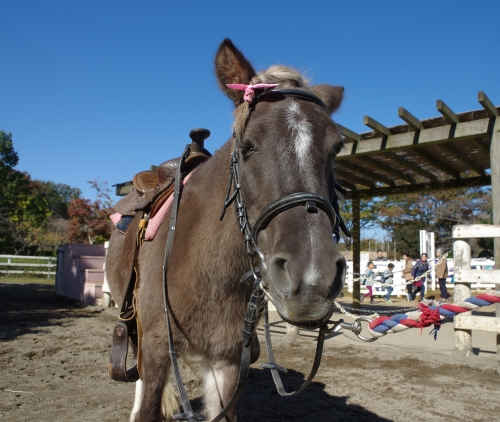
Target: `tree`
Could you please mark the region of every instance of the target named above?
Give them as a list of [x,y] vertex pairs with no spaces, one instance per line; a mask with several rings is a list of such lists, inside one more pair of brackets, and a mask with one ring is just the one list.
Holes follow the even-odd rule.
[[107,182],[101,182],[98,178],[88,182],[92,188],[96,190],[96,198],[93,202],[89,199],[77,198],[70,201],[68,211],[70,218],[68,225],[68,236],[70,241],[77,242],[95,244],[103,243],[109,238],[111,231],[109,218],[111,211],[112,202],[109,194],[110,190],[107,186]]
[[82,193],[79,188],[73,188],[67,184],[57,183],[50,181],[41,181],[48,203],[52,216],[58,218],[69,219],[68,208],[70,201],[77,198],[80,198]]
[[14,150],[12,138],[12,134],[0,130],[0,171],[4,169],[10,169],[14,168],[17,164],[19,159],[17,152]]
[[[360,200],[360,228],[369,228],[376,225],[379,217],[378,215],[376,202],[372,200]],[[343,200],[341,204],[340,214],[348,229],[352,231],[352,200],[348,199],[349,200]],[[352,239],[348,237],[342,232],[341,233],[342,239],[347,250],[351,250],[352,243]]]
[[453,226],[460,224],[474,224],[486,221],[491,221],[491,188],[464,188],[459,189],[440,191],[434,191],[423,194],[411,194],[394,196],[383,198],[379,203],[379,223],[381,227],[389,232],[393,241],[396,240],[399,252],[407,251],[416,257],[419,253],[419,230],[426,230],[436,233],[436,246],[451,250],[453,241],[451,236]]
[[58,244],[66,242],[66,229],[61,230],[66,224],[57,219],[57,215],[68,218],[67,207],[70,199],[81,194],[80,190],[63,184],[33,180],[27,172],[22,172],[15,169],[19,159],[18,155],[14,148],[11,134],[0,130],[0,181],[2,188],[2,195],[0,195],[0,253],[31,254],[41,253],[54,255]]

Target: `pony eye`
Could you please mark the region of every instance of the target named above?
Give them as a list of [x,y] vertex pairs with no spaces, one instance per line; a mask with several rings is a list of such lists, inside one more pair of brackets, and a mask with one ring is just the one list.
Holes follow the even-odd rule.
[[333,151],[335,155],[339,154],[342,150],[344,147],[344,143],[339,144]]
[[249,144],[245,144],[240,147],[242,153],[244,154],[255,151],[255,147],[253,145]]

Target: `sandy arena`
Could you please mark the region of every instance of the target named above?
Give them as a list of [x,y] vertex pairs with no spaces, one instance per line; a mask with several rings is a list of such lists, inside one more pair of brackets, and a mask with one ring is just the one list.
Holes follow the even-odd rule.
[[[374,343],[362,343],[351,333],[343,333],[327,340],[322,364],[312,385],[297,397],[282,398],[277,394],[270,374],[254,364],[247,385],[238,405],[239,422],[268,421],[469,421],[500,421],[500,382],[498,357],[494,352],[494,335],[473,337],[474,355],[466,357],[453,355],[452,324],[445,324],[436,342],[427,334],[431,329],[424,329],[423,334],[414,329],[398,334],[391,334]],[[57,296],[50,285],[0,284],[0,306],[3,316],[0,326],[0,420],[21,421],[127,421],[133,404],[134,385],[114,382],[106,373],[112,328],[116,322],[117,310],[90,306]],[[290,369],[285,376],[289,388],[298,386],[309,373],[316,345],[310,332],[302,332],[300,337],[292,342],[283,335],[285,327],[277,326],[273,337],[278,363]],[[194,404],[201,410],[200,381],[196,374],[185,368],[185,381]],[[398,305],[406,307],[406,303],[401,299]],[[482,312],[491,313],[490,307]]]

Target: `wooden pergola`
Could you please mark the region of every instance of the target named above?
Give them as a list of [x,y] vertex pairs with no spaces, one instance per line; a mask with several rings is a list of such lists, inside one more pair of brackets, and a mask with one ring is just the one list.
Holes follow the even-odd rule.
[[[440,99],[435,106],[442,116],[421,121],[404,108],[399,107],[398,116],[406,123],[392,127],[387,127],[368,116],[364,116],[364,124],[373,130],[359,134],[337,124],[344,139],[346,148],[338,154],[336,162],[336,176],[340,184],[348,190],[347,198],[352,199],[353,224],[352,235],[354,273],[360,273],[360,199],[373,197],[467,187],[492,186],[493,224],[500,225],[500,107],[495,107],[482,90],[478,95],[478,102],[482,105],[481,109],[456,114]],[[360,285],[358,280],[353,287],[353,307],[360,308]],[[500,242],[495,239],[495,254],[496,268],[500,268]]]

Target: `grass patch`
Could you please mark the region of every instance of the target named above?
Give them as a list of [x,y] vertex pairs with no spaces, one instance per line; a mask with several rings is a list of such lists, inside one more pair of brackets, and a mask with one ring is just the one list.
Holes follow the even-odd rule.
[[36,284],[51,285],[55,285],[55,277],[52,276],[48,278],[45,275],[44,277],[38,276],[28,276],[20,274],[21,275],[14,275],[6,276],[4,275],[0,276],[0,283],[7,284]]

